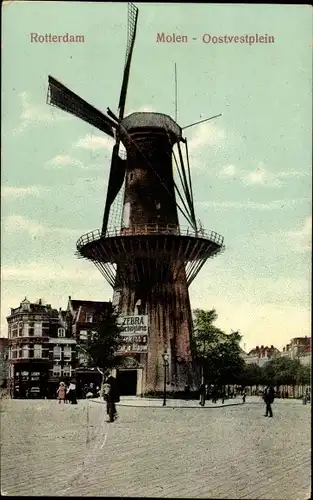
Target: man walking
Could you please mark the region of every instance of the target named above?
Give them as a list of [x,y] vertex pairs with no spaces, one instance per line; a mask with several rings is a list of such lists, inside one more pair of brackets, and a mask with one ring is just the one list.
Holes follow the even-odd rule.
[[203,406],[205,405],[206,395],[206,388],[204,383],[202,383],[199,390],[200,399],[199,403],[202,407]]
[[269,417],[273,417],[273,414],[271,406],[274,400],[275,395],[274,393],[274,389],[272,385],[269,385],[265,390],[263,399],[266,405],[266,414],[263,416]]
[[114,418],[117,418],[117,413],[115,403],[119,402],[120,401],[120,397],[117,382],[115,378],[111,375],[107,376],[101,390],[103,396],[106,400],[107,404],[107,414],[109,415],[110,413],[109,408],[110,410],[110,405],[112,405],[112,407]]

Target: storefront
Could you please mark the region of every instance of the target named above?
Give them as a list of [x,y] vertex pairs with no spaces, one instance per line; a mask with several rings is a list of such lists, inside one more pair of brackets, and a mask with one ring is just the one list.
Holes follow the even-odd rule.
[[23,367],[22,365],[16,365],[14,371],[13,386],[12,390],[12,394],[14,398],[27,398],[31,399],[38,398],[43,398],[47,397],[48,385],[48,371],[47,367],[41,365],[37,366],[31,366],[31,370],[29,365]]

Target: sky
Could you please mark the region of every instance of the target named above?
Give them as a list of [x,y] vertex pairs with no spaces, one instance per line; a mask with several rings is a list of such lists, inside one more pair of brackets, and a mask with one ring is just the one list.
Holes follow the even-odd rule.
[[[196,214],[205,229],[216,231],[225,237],[225,252],[206,263],[190,288],[191,308],[216,309],[218,316],[217,325],[226,331],[239,330],[243,336],[242,345],[247,351],[257,345],[274,345],[280,349],[294,337],[310,335],[311,241],[312,89],[312,8],[304,5],[139,4],[138,28],[126,103],[126,115],[137,110],[150,110],[168,114],[174,118],[175,108],[174,66],[176,62],[178,87],[177,97],[178,123],[182,126],[222,113],[220,118],[186,129],[184,134],[188,141]],[[75,242],[83,233],[101,227],[113,141],[91,125],[46,104],[49,73],[103,112],[108,106],[116,113],[124,64],[127,29],[127,3],[23,2],[13,1],[2,7],[2,227],[1,250],[2,261],[1,336],[7,336],[6,315],[26,297],[34,302],[40,298],[54,307],[66,308],[69,294],[73,299],[106,300],[112,299],[112,290],[93,264],[75,257]],[[275,43],[203,43],[203,34],[214,36],[272,35]],[[84,43],[31,43],[31,33],[62,35],[66,33],[84,36]],[[187,43],[157,43],[157,33],[186,35]]]

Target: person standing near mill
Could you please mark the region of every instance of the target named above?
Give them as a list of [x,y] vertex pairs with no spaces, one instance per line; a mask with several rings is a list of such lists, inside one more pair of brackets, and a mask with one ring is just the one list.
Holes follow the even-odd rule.
[[275,394],[274,389],[272,385],[269,385],[265,390],[263,398],[266,405],[266,412],[264,416],[269,417],[273,417],[272,407],[271,406],[274,400],[275,396]]

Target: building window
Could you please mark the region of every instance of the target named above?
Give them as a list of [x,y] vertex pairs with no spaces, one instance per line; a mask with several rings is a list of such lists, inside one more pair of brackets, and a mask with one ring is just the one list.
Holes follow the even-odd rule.
[[25,298],[21,303],[20,305],[23,311],[30,311],[30,303],[26,298],[25,296]]
[[29,356],[29,351],[28,346],[23,346],[22,351],[23,354],[22,355],[23,358],[28,358]]
[[58,328],[58,337],[65,337],[65,329],[63,328]]
[[23,352],[22,348],[19,348],[18,351],[18,358],[22,358],[23,356]]
[[16,359],[17,357],[17,350],[15,349],[13,350],[12,351],[12,359]]
[[87,340],[88,338],[88,334],[86,330],[81,330],[79,336],[80,340]]
[[63,370],[63,376],[66,377],[70,377],[71,375],[71,366],[65,366]]
[[42,323],[40,322],[35,322],[34,327],[34,335],[37,336],[42,336]]
[[61,375],[61,366],[59,365],[54,365],[53,368],[53,376],[60,377]]
[[93,314],[87,313],[86,314],[86,323],[92,323],[93,321]]
[[34,347],[34,358],[42,358],[42,346],[39,344],[35,344]]
[[19,337],[23,336],[23,324],[24,323],[20,322],[18,324],[18,335]]
[[24,323],[23,328],[23,336],[28,336],[29,334],[29,327],[28,323]]
[[69,346],[65,346],[64,349],[64,361],[70,361],[71,359],[71,347]]
[[53,349],[53,358],[56,360],[61,360],[61,347],[59,346],[55,346]]

